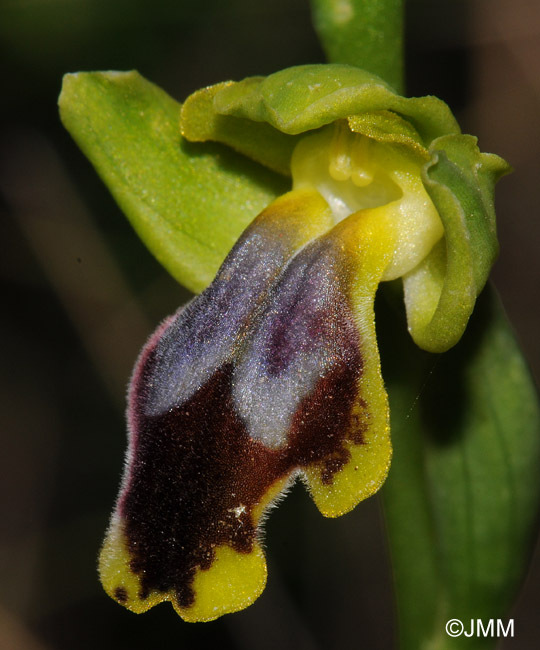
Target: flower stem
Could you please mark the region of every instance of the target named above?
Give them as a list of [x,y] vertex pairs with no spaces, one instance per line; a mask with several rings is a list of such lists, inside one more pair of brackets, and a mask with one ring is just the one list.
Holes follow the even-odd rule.
[[403,92],[403,0],[312,0],[313,21],[329,62],[355,65],[380,76],[398,92]]

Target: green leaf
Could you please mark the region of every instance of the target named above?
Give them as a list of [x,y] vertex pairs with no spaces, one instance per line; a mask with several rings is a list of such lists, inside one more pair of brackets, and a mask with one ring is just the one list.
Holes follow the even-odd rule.
[[[445,634],[445,622],[453,617],[462,620],[468,630],[472,618],[486,621],[505,617],[528,562],[534,538],[540,495],[540,414],[535,387],[494,293],[488,288],[481,295],[467,331],[457,346],[441,357],[422,352],[400,334],[399,323],[381,337],[383,372],[389,389],[394,450],[393,464],[383,494],[394,571],[403,650],[492,647],[493,639],[460,638],[452,639]],[[384,302],[377,321],[396,323],[396,315]]]
[[98,72],[66,75],[59,102],[62,121],[80,147],[93,164],[146,246],[176,279],[193,291],[200,291],[211,281],[224,258],[243,230],[268,203],[288,189],[288,181],[218,144],[193,145],[181,139],[179,123],[180,105],[159,88],[144,79],[136,72]]
[[403,0],[311,0],[314,25],[318,33],[329,62],[350,64],[374,73],[384,79],[397,90],[401,91],[403,83]]

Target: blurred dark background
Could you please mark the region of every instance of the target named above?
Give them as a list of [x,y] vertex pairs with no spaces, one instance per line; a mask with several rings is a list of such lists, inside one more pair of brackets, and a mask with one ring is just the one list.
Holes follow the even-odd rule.
[[[377,499],[371,499],[340,520],[323,520],[301,486],[296,488],[267,521],[269,581],[265,594],[249,609],[211,624],[184,624],[165,604],[138,618],[112,602],[102,591],[96,575],[96,557],[117,490],[125,445],[123,414],[126,382],[140,347],[159,321],[188,297],[145,250],[88,163],[59,123],[56,104],[63,73],[82,70],[135,68],[180,100],[197,88],[218,81],[271,72],[294,64],[324,61],[312,27],[307,0],[11,0],[0,0],[0,181],[2,317],[0,489],[0,649],[5,650],[190,649],[218,643],[220,648],[322,650],[349,648],[391,649],[394,629],[389,570]],[[516,172],[501,182],[497,191],[498,220],[502,251],[493,276],[536,378],[540,372],[539,304],[540,78],[540,4],[532,0],[410,0],[407,15],[408,94],[437,94],[451,105],[465,131],[479,135],[481,150],[497,152],[511,162]],[[516,637],[500,647],[527,650],[537,645],[540,635],[537,612],[540,601],[540,564],[538,557],[514,611]]]

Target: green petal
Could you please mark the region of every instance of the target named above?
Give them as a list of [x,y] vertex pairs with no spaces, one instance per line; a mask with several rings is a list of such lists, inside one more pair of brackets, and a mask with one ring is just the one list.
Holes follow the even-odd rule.
[[215,99],[216,110],[221,113],[259,121],[266,121],[285,133],[298,134],[346,117],[368,111],[383,110],[392,110],[410,120],[424,139],[429,143],[433,138],[450,133],[459,133],[459,128],[446,104],[435,97],[405,98],[398,95],[380,78],[356,67],[336,64],[320,64],[293,67],[280,71],[265,78],[240,82],[222,89]]
[[288,188],[285,180],[218,145],[193,145],[182,140],[178,128],[180,105],[163,91],[134,72],[100,72],[66,75],[59,103],[63,123],[95,167],[142,240],[154,255],[177,280],[194,291],[199,291],[211,281],[225,256],[246,226],[272,200]]
[[436,139],[430,148],[432,159],[424,168],[424,184],[439,214],[445,230],[445,238],[421,264],[404,278],[405,296],[409,328],[414,340],[420,347],[433,352],[442,352],[453,346],[463,334],[477,297],[484,286],[498,252],[493,201],[493,191],[495,183],[501,175],[509,171],[508,165],[496,155],[480,153],[474,136],[455,135]]
[[368,137],[382,143],[403,145],[407,147],[423,159],[429,160],[429,152],[423,145],[421,137],[411,123],[391,111],[383,111],[369,112],[352,116],[348,118],[348,124],[351,131]]
[[[299,140],[298,135],[338,120],[368,112],[391,111],[408,120],[419,135],[422,146],[429,146],[433,139],[446,134],[459,133],[459,127],[447,105],[436,97],[405,98],[398,95],[381,79],[365,71],[351,66],[334,64],[291,67],[266,77],[252,77],[240,82],[223,84],[199,91],[185,103],[193,109],[182,113],[182,127],[187,136],[192,129],[196,131],[204,119],[212,123],[217,119],[220,127],[207,133],[208,137],[227,144],[274,169],[276,157],[282,161],[287,149]],[[239,131],[237,120],[251,121],[248,139],[242,131],[236,136],[233,131]],[[268,124],[276,131],[276,143],[269,137]],[[290,145],[280,134],[292,136]],[[198,94],[204,92],[204,98],[212,97],[212,105]]]
[[210,141],[225,144],[233,148],[254,160],[285,176],[290,176],[290,162],[293,150],[297,142],[297,138],[278,131],[268,124],[256,123],[248,120],[220,115],[214,111],[213,99],[220,90],[234,82],[225,82],[201,90],[191,95],[182,106],[181,117],[181,134],[191,142],[203,142]]

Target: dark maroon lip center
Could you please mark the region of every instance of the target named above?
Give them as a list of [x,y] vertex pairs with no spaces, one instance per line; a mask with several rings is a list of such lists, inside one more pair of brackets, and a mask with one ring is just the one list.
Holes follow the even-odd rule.
[[[332,485],[335,476],[350,459],[349,444],[362,444],[369,416],[366,406],[358,394],[363,365],[359,336],[347,295],[346,278],[331,240],[322,237],[309,243],[285,264],[281,247],[260,247],[260,233],[254,229],[258,246],[250,246],[250,238],[244,238],[227,259],[211,287],[160,329],[143,350],[132,381],[129,412],[132,458],[119,506],[130,558],[130,569],[139,577],[141,599],[146,599],[152,592],[171,593],[179,608],[189,608],[195,601],[193,582],[197,571],[211,568],[217,547],[229,546],[239,553],[251,553],[260,533],[254,511],[267,500],[273,486],[304,469],[316,469],[323,485]],[[258,418],[257,407],[260,401],[276,400],[272,382],[282,383],[288,396],[286,430],[278,446],[269,446],[250,433],[250,417]],[[255,381],[268,382],[260,394],[238,380],[248,361]],[[240,415],[239,401],[245,394],[248,390],[250,416]],[[113,592],[119,602],[126,601],[127,590],[120,583]],[[241,317],[233,305],[239,283],[242,290]],[[257,276],[255,295],[250,297],[248,271]],[[185,372],[192,372],[190,389],[185,389]],[[288,383],[287,376],[302,377],[301,384]]]
[[[208,569],[213,563],[216,547],[227,545],[240,553],[250,553],[257,536],[257,529],[253,522],[253,511],[273,484],[300,468],[319,466],[323,483],[331,484],[334,476],[351,457],[345,442],[361,443],[363,430],[352,430],[351,404],[357,389],[358,370],[345,365],[336,368],[319,382],[309,397],[305,398],[294,417],[288,444],[280,450],[271,450],[251,438],[235,411],[231,393],[232,365],[221,369],[187,402],[160,417],[139,416],[138,425],[140,440],[122,510],[132,569],[139,576],[141,587],[139,597],[145,600],[152,591],[173,592],[179,606],[186,608],[194,603],[193,580],[197,569]],[[125,591],[120,585],[115,592],[120,602]]]

